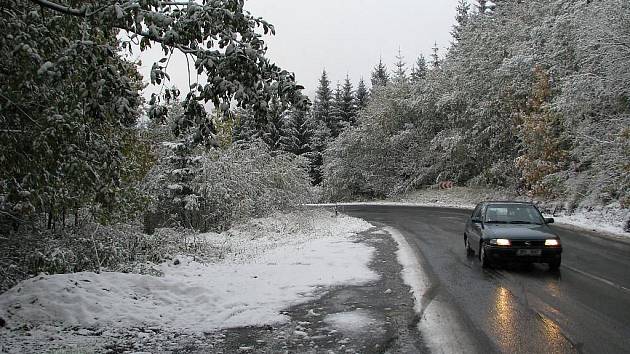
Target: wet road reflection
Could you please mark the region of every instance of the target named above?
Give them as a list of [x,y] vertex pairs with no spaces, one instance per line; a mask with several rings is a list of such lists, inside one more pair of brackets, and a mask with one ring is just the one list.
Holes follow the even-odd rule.
[[494,332],[500,334],[500,336],[497,340],[499,345],[504,352],[513,352],[515,347],[514,339],[517,338],[517,329],[515,325],[515,309],[513,305],[514,300],[509,290],[501,286],[496,288],[494,296],[494,307],[492,310],[491,319],[490,323]]
[[[494,290],[488,322],[493,333],[497,334],[495,341],[502,353],[528,353],[543,350],[550,353],[557,353],[574,352],[573,345],[564,335],[560,327],[552,320],[528,306],[524,308],[520,302],[527,301],[528,294],[520,294],[520,298],[506,287],[501,285]],[[559,294],[558,280],[546,280],[544,287],[552,294]],[[522,314],[524,310],[529,313],[534,312],[534,316],[528,318]],[[535,342],[531,336],[536,336]]]
[[539,314],[540,319],[543,324],[543,333],[547,340],[550,348],[555,348],[555,350],[559,350],[560,348],[565,347],[566,339],[562,333],[561,328],[552,321],[544,316]]

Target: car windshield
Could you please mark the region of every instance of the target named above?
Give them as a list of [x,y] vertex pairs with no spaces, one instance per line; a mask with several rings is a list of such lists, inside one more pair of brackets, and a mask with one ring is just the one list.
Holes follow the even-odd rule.
[[492,204],[487,207],[484,222],[489,223],[523,224],[542,224],[543,221],[538,211],[534,206],[525,204]]

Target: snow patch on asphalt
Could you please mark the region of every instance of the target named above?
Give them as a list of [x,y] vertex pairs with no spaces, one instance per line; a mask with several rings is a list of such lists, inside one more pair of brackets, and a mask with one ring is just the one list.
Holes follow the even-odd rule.
[[369,311],[361,309],[356,309],[358,310],[336,313],[328,315],[324,318],[324,322],[345,333],[363,333],[370,328],[376,326],[378,322],[372,318]]
[[397,256],[399,263],[403,266],[402,275],[403,280],[412,290],[414,301],[414,309],[421,317],[418,323],[418,328],[432,353],[468,353],[476,346],[474,341],[463,327],[457,318],[457,313],[449,305],[437,299],[423,299],[430,289],[431,285],[429,278],[422,270],[422,266],[416,254],[403,235],[395,229],[387,227],[385,229],[398,244]]
[[[65,330],[76,328],[88,328],[90,333],[97,332],[100,340],[110,331],[124,331],[136,328],[156,328],[162,331],[206,332],[225,328],[264,325],[287,321],[286,317],[280,313],[285,308],[319,298],[332,286],[360,285],[378,279],[378,275],[368,267],[375,249],[357,241],[356,234],[374,227],[363,220],[344,216],[333,217],[331,213],[313,210],[314,219],[302,225],[293,220],[293,231],[282,234],[275,232],[252,238],[253,231],[249,233],[242,227],[228,237],[219,237],[214,233],[200,236],[219,239],[224,249],[232,251],[211,263],[203,263],[189,257],[177,257],[177,261],[165,263],[158,266],[164,276],[104,272],[99,274],[88,272],[40,276],[23,281],[0,296],[0,318],[5,319],[7,328],[0,329],[0,341],[9,348],[18,347],[21,341],[64,341]],[[258,231],[273,220],[263,219],[257,227]],[[75,337],[82,334],[73,330]]]

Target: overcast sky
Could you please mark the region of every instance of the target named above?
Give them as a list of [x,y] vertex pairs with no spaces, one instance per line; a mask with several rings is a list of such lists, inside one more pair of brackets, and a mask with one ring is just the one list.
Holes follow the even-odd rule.
[[[282,68],[296,73],[296,80],[306,88],[305,93],[312,96],[317,87],[321,72],[325,68],[333,85],[338,81],[343,82],[347,73],[355,86],[362,76],[369,86],[370,73],[381,57],[389,69],[393,68],[399,48],[410,68],[420,53],[428,57],[436,41],[442,55],[450,40],[450,31],[454,21],[457,0],[247,0],[246,7],[253,15],[262,17],[275,26],[276,36],[264,36],[269,48],[268,56]],[[172,82],[186,92],[188,78],[184,56],[171,59],[168,71],[172,78]],[[143,56],[143,72],[147,79],[151,62],[160,55],[153,53]],[[153,92],[154,87],[146,91]]]

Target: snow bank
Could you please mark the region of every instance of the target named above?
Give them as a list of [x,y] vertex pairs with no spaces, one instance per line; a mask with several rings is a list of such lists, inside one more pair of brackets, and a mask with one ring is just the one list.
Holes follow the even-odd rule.
[[431,284],[429,278],[424,272],[421,264],[414,251],[408,243],[403,235],[393,228],[386,228],[386,230],[398,244],[397,256],[399,263],[403,266],[402,275],[403,280],[411,289],[414,300],[414,309],[416,313],[422,316],[417,324],[432,353],[465,353],[470,352],[470,348],[475,348],[474,340],[460,322],[457,317],[457,312],[447,303],[442,302],[438,298],[434,298],[427,304],[423,304],[422,300],[425,294],[430,290]]
[[630,219],[630,210],[617,208],[591,208],[591,210],[580,209],[571,214],[562,213],[554,216],[556,222],[562,224],[570,225],[589,230],[598,232],[602,232],[621,238],[630,238],[630,233],[624,231],[623,226],[624,220]]
[[[285,321],[280,311],[289,306],[309,301],[321,296],[329,286],[359,284],[375,280],[379,276],[367,267],[374,249],[356,241],[354,235],[372,226],[364,221],[348,217],[333,217],[328,213],[317,211],[310,214],[305,222],[303,215],[291,215],[280,218],[261,219],[221,235],[207,234],[199,236],[222,244],[223,254],[211,263],[204,264],[187,257],[177,257],[175,261],[159,265],[163,277],[108,272],[97,274],[89,272],[57,275],[42,275],[22,282],[0,296],[0,315],[11,329],[43,325],[78,326],[88,328],[166,327],[173,329],[201,332],[224,328],[268,324]],[[279,221],[286,222],[284,233],[272,226]]]

